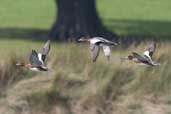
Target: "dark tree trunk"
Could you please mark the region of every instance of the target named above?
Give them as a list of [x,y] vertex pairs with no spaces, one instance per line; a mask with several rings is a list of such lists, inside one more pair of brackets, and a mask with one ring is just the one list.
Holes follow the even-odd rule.
[[79,38],[81,36],[100,36],[105,37],[109,39],[117,40],[118,39],[115,34],[112,33],[106,30],[107,29],[103,26],[102,25],[100,20],[98,16],[96,11],[95,0],[56,0],[57,10],[57,17],[56,21],[53,26],[50,32],[50,37],[56,40],[60,40],[65,41],[69,39],[75,40]]

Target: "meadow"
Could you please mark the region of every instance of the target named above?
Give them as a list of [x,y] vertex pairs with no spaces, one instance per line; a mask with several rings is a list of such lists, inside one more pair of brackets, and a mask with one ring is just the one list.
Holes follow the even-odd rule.
[[[108,29],[116,33],[122,38],[138,39],[151,37],[164,40],[170,40],[170,22],[171,18],[170,9],[170,0],[165,0],[165,3],[161,0],[137,0],[133,2],[131,0],[127,0],[123,2],[119,0],[97,0],[97,6],[98,12],[102,21]],[[0,11],[1,16],[0,19],[0,38],[24,38],[28,39],[32,38],[35,39],[47,37],[48,30],[50,29],[55,19],[56,15],[56,8],[53,0],[45,1],[47,0],[35,0],[37,1],[31,0],[27,1],[19,0],[16,3],[11,0],[0,0],[1,4]]]
[[170,2],[169,0],[165,0],[164,2],[160,0],[135,0],[134,2],[131,0],[125,0],[124,2],[119,0],[107,0],[109,1],[101,0],[97,0],[98,4],[99,13],[103,21],[108,28],[118,34],[124,38],[125,37],[136,39],[140,39],[146,37],[153,37],[164,40],[165,39],[170,40],[170,35],[171,37],[170,31],[170,27],[171,23],[170,22],[171,18],[170,9]]
[[[126,56],[133,51],[143,52],[142,51],[146,45],[146,42],[142,43],[137,47],[133,45],[126,50],[120,47],[114,47],[112,53],[110,62],[106,61],[106,58],[101,54],[97,62],[98,63],[92,63],[89,45],[72,43],[64,44],[52,43],[52,49],[47,59],[47,64],[50,69],[48,72],[34,72],[27,69],[15,67],[15,63],[20,62],[28,62],[29,54],[33,47],[37,50],[41,49],[43,42],[14,40],[11,47],[7,46],[8,42],[5,40],[0,42],[0,52],[4,54],[1,57],[0,66],[0,80],[1,84],[0,101],[0,113],[15,114],[30,114],[28,113],[37,114],[55,114],[53,113],[70,114],[72,113],[77,114],[99,114],[103,113],[112,114],[116,113],[119,114],[145,114],[155,114],[160,112],[160,114],[167,114],[171,113],[170,107],[171,103],[171,76],[170,78],[171,70],[170,64],[171,62],[171,57],[169,54],[171,47],[169,43],[158,43],[157,51],[154,55],[154,59],[160,62],[162,66],[156,67],[148,67],[140,66],[132,62],[124,61],[121,58]],[[5,53],[3,52],[8,49]]]
[[96,63],[92,63],[90,50],[88,44],[78,43],[52,43],[52,48],[47,58],[47,65],[51,70],[48,72],[32,72],[27,69],[19,68],[14,65],[18,62],[28,62],[29,54],[33,48],[39,51],[42,47],[47,38],[48,31],[55,19],[55,5],[53,0],[31,0],[27,1],[19,0],[15,1],[9,0],[0,0],[0,54],[0,114],[84,114],[166,114],[171,114],[170,105],[171,107],[171,74],[170,35],[170,24],[171,18],[169,0],[162,1],[160,0],[136,0],[133,2],[130,0],[125,0],[124,3],[119,0],[97,0],[97,7],[101,18],[107,28],[115,32],[121,36],[121,38],[151,38],[158,39],[156,52],[154,54],[154,60],[160,62],[162,66],[156,67],[145,67],[137,65],[132,62],[124,61],[121,58],[126,56],[133,51],[136,51],[142,53],[148,41],[142,41],[138,45],[134,43],[127,48],[123,48],[126,42],[125,42],[113,48],[110,62],[108,62],[102,53],[100,55]]

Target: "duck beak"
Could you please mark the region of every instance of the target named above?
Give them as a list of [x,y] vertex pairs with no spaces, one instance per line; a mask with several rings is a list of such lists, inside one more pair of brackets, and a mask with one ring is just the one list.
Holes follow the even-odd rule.
[[21,63],[16,63],[16,66],[21,66]]
[[24,65],[24,63],[16,63],[16,66],[21,67],[25,66]]

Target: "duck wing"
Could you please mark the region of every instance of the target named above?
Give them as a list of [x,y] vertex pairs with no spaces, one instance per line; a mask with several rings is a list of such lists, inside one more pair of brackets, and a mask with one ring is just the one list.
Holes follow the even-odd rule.
[[38,58],[41,58],[44,63],[46,58],[46,57],[48,54],[50,50],[51,46],[50,45],[51,41],[49,39],[45,44],[43,48],[42,47],[41,55],[39,56],[42,56]]
[[138,59],[140,61],[144,62],[148,62],[148,59],[145,57],[135,52],[132,53],[134,57]]
[[148,51],[148,55],[152,58],[154,51],[155,53],[156,46],[156,42],[152,41],[151,41],[146,49],[144,53],[146,52],[147,53]]
[[151,57],[144,55],[144,56],[147,60],[149,64],[153,64],[153,62],[151,58]]
[[99,56],[100,48],[98,45],[94,44],[95,45],[91,44],[92,48],[91,46],[92,50],[91,48],[93,58],[93,62],[96,62],[97,57]]
[[139,53],[133,52],[133,56],[143,63],[151,66],[154,66],[154,64],[151,58],[152,57],[150,57],[146,55],[142,55],[144,56],[137,54]]
[[113,42],[101,37],[93,37],[99,40],[104,43],[111,45],[117,45],[117,43]]
[[32,66],[41,66],[42,64],[41,60],[40,62],[39,60],[37,52],[34,50],[32,50],[32,52],[30,56],[30,62]]

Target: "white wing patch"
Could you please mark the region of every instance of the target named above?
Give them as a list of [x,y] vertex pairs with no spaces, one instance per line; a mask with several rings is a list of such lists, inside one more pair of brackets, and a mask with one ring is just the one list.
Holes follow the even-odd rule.
[[110,46],[105,45],[101,46],[103,47],[103,49],[105,56],[110,56],[111,50],[110,51]]
[[151,61],[152,65],[153,63],[151,56],[149,55],[149,51],[145,51],[144,54],[144,55],[148,57],[150,63]]
[[44,63],[42,59],[42,54],[40,53],[38,53],[38,58],[40,62],[44,65]]
[[143,54],[149,57],[150,57],[149,52],[150,51],[145,51]]
[[96,38],[92,38],[90,41],[90,43],[94,44],[101,41],[101,40]]

